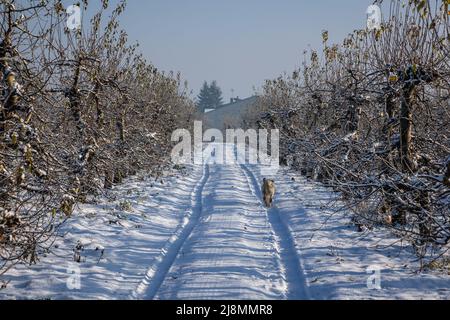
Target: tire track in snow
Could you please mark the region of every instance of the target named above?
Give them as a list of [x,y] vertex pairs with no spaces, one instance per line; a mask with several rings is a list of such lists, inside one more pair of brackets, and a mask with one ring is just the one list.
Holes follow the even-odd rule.
[[192,211],[188,216],[184,217],[182,224],[178,227],[176,232],[168,241],[162,250],[162,253],[147,271],[145,277],[131,294],[130,299],[136,300],[141,299],[152,300],[155,296],[165,279],[170,269],[177,257],[183,245],[186,241],[199,221],[202,213],[202,196],[203,190],[209,178],[209,167],[207,164],[203,166],[203,173],[201,178],[196,185],[191,195]]
[[284,288],[283,293],[284,299],[288,299],[286,293],[288,286],[285,273],[285,267],[281,264],[282,258],[280,255],[280,248],[278,244],[277,236],[274,231],[270,223],[268,216],[267,210],[261,205],[262,199],[258,195],[257,191],[255,190],[254,183],[251,179],[244,165],[239,165],[246,179],[249,191],[256,199],[258,203],[261,208],[261,212],[266,214],[266,218],[267,224],[270,231],[270,236],[266,239],[273,242],[273,247],[275,250],[276,258],[275,256],[276,264],[278,270],[282,275],[282,279],[284,284]]
[[[301,259],[298,255],[294,240],[293,239],[288,227],[283,220],[279,211],[276,207],[269,209],[264,208],[267,213],[267,217],[273,231],[274,236],[276,242],[275,246],[279,251],[280,259],[280,263],[284,272],[285,279],[287,287],[286,299],[291,300],[309,300],[310,298],[309,288]],[[259,201],[261,206],[263,206],[263,202],[261,194],[258,190],[260,190],[260,186],[252,171],[245,165],[241,165],[242,170],[247,178],[251,183],[250,189],[253,194]]]
[[165,280],[154,298],[160,300],[206,300],[213,299],[226,300],[230,299],[253,300],[285,299],[286,284],[278,267],[279,259],[275,254],[272,244],[271,227],[266,217],[265,211],[258,204],[258,199],[252,196],[250,185],[243,171],[236,165],[219,166],[211,165],[210,170],[210,178],[207,182],[204,189],[203,210],[199,223],[194,229],[190,237],[184,244],[178,256],[167,275]]

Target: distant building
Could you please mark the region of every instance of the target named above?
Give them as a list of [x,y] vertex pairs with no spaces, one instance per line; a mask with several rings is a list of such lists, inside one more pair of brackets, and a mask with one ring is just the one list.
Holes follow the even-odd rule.
[[246,99],[241,99],[238,97],[230,99],[230,103],[221,106],[216,109],[209,110],[205,110],[203,118],[204,129],[213,128],[217,129],[222,130],[229,128],[238,128],[242,127],[244,121],[253,108],[256,108],[257,96],[254,96]]

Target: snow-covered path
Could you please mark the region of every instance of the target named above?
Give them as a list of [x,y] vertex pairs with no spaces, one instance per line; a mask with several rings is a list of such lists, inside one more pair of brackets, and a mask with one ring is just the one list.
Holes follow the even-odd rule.
[[[51,252],[43,255],[39,264],[32,266],[17,265],[2,281],[8,284],[0,293],[0,299],[276,299],[373,299],[450,298],[450,281],[447,272],[413,273],[417,264],[409,250],[381,229],[359,234],[350,223],[347,214],[333,211],[329,204],[336,195],[319,185],[305,180],[287,169],[282,169],[272,177],[276,180],[277,192],[274,208],[268,210],[263,205],[260,191],[262,176],[260,166],[236,164],[227,165],[206,164],[193,166],[188,173],[167,176],[163,184],[147,178],[130,180],[97,205],[84,205],[64,228],[64,237],[56,242]],[[373,270],[379,270],[380,288],[367,286]],[[80,287],[74,288],[67,284],[74,270],[79,269]],[[74,247],[82,248],[75,252],[82,257],[80,262],[74,262]]]
[[[229,166],[206,165],[205,173],[199,188],[195,189],[194,203],[195,213],[191,218],[193,221],[185,227],[189,237],[184,234],[180,237],[183,243],[181,247],[177,244],[167,252],[167,263],[162,264],[160,272],[166,275],[162,283],[157,279],[155,287],[151,282],[144,298],[171,299],[280,299],[290,298],[301,299],[307,298],[307,289],[292,241],[276,210],[267,211],[263,206],[258,190],[260,189],[252,172],[248,167],[236,165]],[[177,258],[173,259],[171,250],[177,253]]]

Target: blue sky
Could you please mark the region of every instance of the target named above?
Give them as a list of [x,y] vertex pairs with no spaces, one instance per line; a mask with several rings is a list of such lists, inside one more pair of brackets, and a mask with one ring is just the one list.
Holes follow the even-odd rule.
[[[121,18],[122,26],[128,33],[131,41],[138,41],[145,56],[157,67],[163,70],[180,71],[196,96],[203,81],[217,80],[223,91],[224,97],[228,101],[234,88],[234,95],[243,98],[253,94],[253,87],[260,88],[264,80],[276,77],[284,71],[290,72],[300,64],[304,48],[321,48],[321,30],[326,29],[330,31],[330,41],[340,41],[352,30],[366,26],[366,9],[374,0],[198,0],[129,0],[126,11]],[[112,0],[111,5],[118,1]]]

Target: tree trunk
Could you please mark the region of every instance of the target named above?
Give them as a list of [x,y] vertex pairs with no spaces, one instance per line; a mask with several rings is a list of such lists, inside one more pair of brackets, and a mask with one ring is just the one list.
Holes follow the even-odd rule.
[[119,133],[119,138],[122,144],[125,140],[125,117],[123,113],[124,112],[122,112],[117,120],[116,125],[118,129]]
[[448,187],[450,187],[450,156],[447,160],[446,165],[446,171],[444,177],[444,181],[443,179],[444,184]]
[[346,121],[344,129],[345,134],[347,134],[352,133],[357,131],[359,127],[360,115],[361,109],[353,105],[350,105],[349,109],[348,109],[346,117]]
[[394,118],[395,110],[395,95],[392,93],[391,93],[387,95],[386,100],[386,110],[387,116],[389,120],[393,118]]
[[113,182],[116,184],[118,184],[122,183],[123,179],[123,176],[121,171],[120,170],[116,170],[114,174]]
[[414,87],[409,86],[403,90],[403,95],[401,104],[400,117],[400,155],[401,163],[403,170],[408,171],[414,171],[416,168],[413,160],[412,137],[412,131],[413,127],[412,120],[412,110],[414,95],[415,92]]
[[[17,108],[19,97],[17,90],[17,85],[14,72],[13,72],[8,64],[9,56],[8,58],[8,53],[11,52],[11,26],[5,34],[5,38],[0,44],[0,77],[4,81],[3,85],[7,88],[3,94],[7,98],[3,101],[3,105],[0,104],[0,133],[6,133],[7,129],[7,122],[11,117],[13,113]],[[11,14],[9,11],[9,20]]]
[[113,185],[113,178],[114,174],[109,170],[108,169],[105,173],[105,179],[104,188],[107,189],[112,189]]

